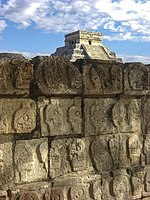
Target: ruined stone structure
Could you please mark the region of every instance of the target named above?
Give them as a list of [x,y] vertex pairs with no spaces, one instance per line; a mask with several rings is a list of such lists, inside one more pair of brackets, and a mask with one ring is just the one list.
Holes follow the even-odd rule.
[[75,61],[78,59],[96,59],[107,60],[111,60],[119,62],[122,62],[122,59],[116,57],[116,54],[108,49],[108,47],[102,45],[102,34],[97,32],[90,32],[79,30],[78,31],[65,35],[65,46],[63,47],[57,48],[56,52],[53,54],[51,55],[56,56],[58,56],[65,57],[71,61]]
[[8,56],[0,58],[0,200],[141,200],[150,200],[150,194],[150,97],[150,65],[144,65],[141,63],[127,63],[123,64],[112,61],[88,60],[79,60],[73,64],[65,58],[55,57],[36,57],[29,61],[23,58]]

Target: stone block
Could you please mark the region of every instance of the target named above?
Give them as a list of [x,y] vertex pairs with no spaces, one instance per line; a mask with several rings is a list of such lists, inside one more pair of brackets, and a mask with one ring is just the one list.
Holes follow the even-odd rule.
[[38,106],[40,110],[40,117],[41,131],[43,136],[50,135],[50,136],[63,135],[68,135],[81,134],[81,99],[77,97],[72,99],[67,98],[67,99],[56,98],[52,98],[48,99],[41,97],[38,101]]
[[81,94],[82,92],[82,77],[80,72],[77,67],[73,65],[70,61],[64,58],[58,57],[54,57],[50,56],[52,57],[34,57],[33,62],[35,66],[35,71],[36,83],[39,90],[39,93],[45,95],[65,94]]
[[125,169],[121,169],[123,170],[119,170],[114,172],[114,176],[112,184],[112,194],[115,198],[115,200],[131,200],[132,198],[131,191],[130,178]]
[[84,139],[74,138],[70,138],[72,139],[61,139],[53,140],[51,144],[50,153],[50,176],[53,178],[65,177],[68,174],[82,173],[88,170],[87,153],[87,147]]
[[68,198],[69,196],[68,200],[82,200],[80,199],[85,200],[92,200],[90,197],[89,190],[89,186],[84,184],[77,184],[79,185],[75,185],[70,188]]
[[124,76],[124,94],[131,95],[143,95],[150,94],[150,72],[148,68],[144,64],[140,63],[127,63],[126,65],[125,63]]
[[84,94],[89,95],[105,95],[118,94],[122,93],[122,70],[121,68],[122,64],[120,63],[113,62],[107,61],[91,60],[87,60],[82,64],[83,70],[83,78],[84,90]]
[[85,127],[85,133],[84,131],[85,136],[95,135],[99,135],[103,134],[112,133],[116,130],[113,129],[116,129],[112,121],[112,116],[111,111],[116,101],[112,99],[93,99],[89,98],[91,99],[84,99],[84,109]]
[[30,94],[29,93],[29,91],[30,83],[33,77],[33,68],[32,63],[25,59],[7,59],[5,60],[0,60],[0,94],[20,95]]
[[143,184],[144,180],[144,171],[142,168],[141,170],[135,171],[134,170],[131,174],[131,181],[132,193],[133,199],[142,199],[142,195],[144,186]]
[[57,187],[51,189],[51,200],[64,200],[64,193],[63,188],[55,188]]
[[29,133],[35,128],[36,124],[36,106],[34,101],[30,99],[0,99],[0,134],[17,133]]
[[139,166],[141,162],[142,146],[143,140],[142,142],[142,138],[140,135],[132,134],[134,135],[127,134],[129,135],[117,135],[111,136],[113,135],[105,136],[98,136],[91,141],[90,150],[92,163],[97,172],[116,170],[117,169],[135,167]]
[[144,188],[142,189],[144,189],[143,193],[143,197],[150,197],[150,181],[149,183],[150,177],[150,168],[148,165],[146,168],[145,166],[144,173]]
[[84,99],[84,106],[85,128],[85,133],[84,131],[85,136],[94,135],[99,135],[117,133],[140,133],[141,131],[141,107],[140,100],[134,99],[121,99],[119,100],[107,98],[105,99],[94,99],[88,98],[90,99]]
[[21,183],[32,182],[43,180],[47,180],[48,172],[48,141],[46,138],[40,139],[24,140],[16,141],[14,156],[15,168],[15,175],[16,173],[15,180],[16,178],[15,182],[17,183]]
[[[12,147],[12,143],[10,142],[6,143],[1,143],[0,146],[0,188],[6,187],[7,189],[9,185],[10,183],[11,185],[11,181],[12,181],[14,177],[13,164]],[[1,192],[0,194],[1,196]]]

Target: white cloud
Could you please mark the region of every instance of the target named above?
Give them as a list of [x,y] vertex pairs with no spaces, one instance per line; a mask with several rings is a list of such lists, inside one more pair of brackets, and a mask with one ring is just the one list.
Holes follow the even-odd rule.
[[124,55],[117,55],[122,58],[124,62],[140,62],[146,64],[150,64],[150,57],[148,56],[134,55],[126,55],[122,54]]
[[4,30],[7,26],[6,22],[4,20],[0,20],[0,33],[4,31]]
[[32,58],[36,56],[49,56],[51,55],[47,53],[37,52],[32,52],[20,51],[16,51],[4,50],[0,50],[0,53],[12,53],[21,54],[26,58]]
[[[100,31],[105,29],[109,32],[109,36],[104,37],[107,39],[111,38],[116,40],[119,35],[119,40],[134,40],[149,41],[150,35],[150,0],[141,1],[143,0],[120,0],[116,1],[108,0],[41,0],[33,0],[35,1],[27,0],[8,0],[7,3],[3,4],[1,13],[3,18],[17,23],[19,28],[25,28],[31,26],[33,23],[37,28],[52,32],[70,32],[78,29],[93,30]],[[114,33],[116,33],[116,37],[114,37]]]

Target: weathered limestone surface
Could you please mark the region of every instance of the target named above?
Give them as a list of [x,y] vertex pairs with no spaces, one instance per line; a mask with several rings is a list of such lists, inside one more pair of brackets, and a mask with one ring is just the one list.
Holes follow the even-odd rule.
[[101,95],[108,94],[106,95],[113,94],[118,94],[122,93],[123,88],[122,83],[123,77],[121,68],[123,64],[111,61],[107,61],[89,60],[77,60],[75,64],[81,67],[83,72],[83,85],[84,89],[83,93],[87,95]]
[[44,95],[63,94],[81,94],[82,90],[82,77],[80,71],[70,62],[66,59],[65,58],[53,57],[44,57],[42,60],[42,57],[36,57],[32,60],[35,65],[35,74],[36,80],[35,80],[40,93]]
[[[44,57],[37,57],[29,61],[23,58],[13,58],[0,59],[0,66],[4,67],[0,74],[1,79],[0,84],[0,200],[142,200],[150,200],[150,110],[149,65],[144,65],[140,63],[129,63],[121,64],[116,62],[92,60],[86,61],[76,61],[76,63],[72,63],[62,58]],[[23,70],[20,74],[16,74],[16,69]],[[25,68],[27,62],[27,74]],[[17,83],[20,88],[16,88]]]
[[36,126],[36,106],[34,101],[30,99],[16,99],[18,98],[10,99],[6,99],[2,98],[1,100],[0,98],[0,134],[18,133],[30,133]]
[[54,98],[49,99],[43,98],[39,98],[38,104],[40,112],[41,125],[41,129],[42,135],[48,135],[52,136],[59,135],[66,135],[81,134],[82,130],[81,129],[81,99],[78,97],[72,99],[66,98],[68,99]]
[[22,95],[29,94],[29,89],[31,80],[33,77],[33,68],[32,64],[28,60],[22,59],[10,59],[6,58],[8,59],[0,59],[0,94],[14,94]]

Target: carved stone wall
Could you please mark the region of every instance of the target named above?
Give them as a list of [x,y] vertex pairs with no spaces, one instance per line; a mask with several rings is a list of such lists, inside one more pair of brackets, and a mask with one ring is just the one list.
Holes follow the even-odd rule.
[[150,65],[144,65],[141,63],[125,63],[125,64],[107,61],[93,60],[79,60],[73,63],[63,58],[55,57],[36,57],[29,61],[23,57],[11,56],[0,56],[0,200],[133,200],[150,200],[150,84]]

